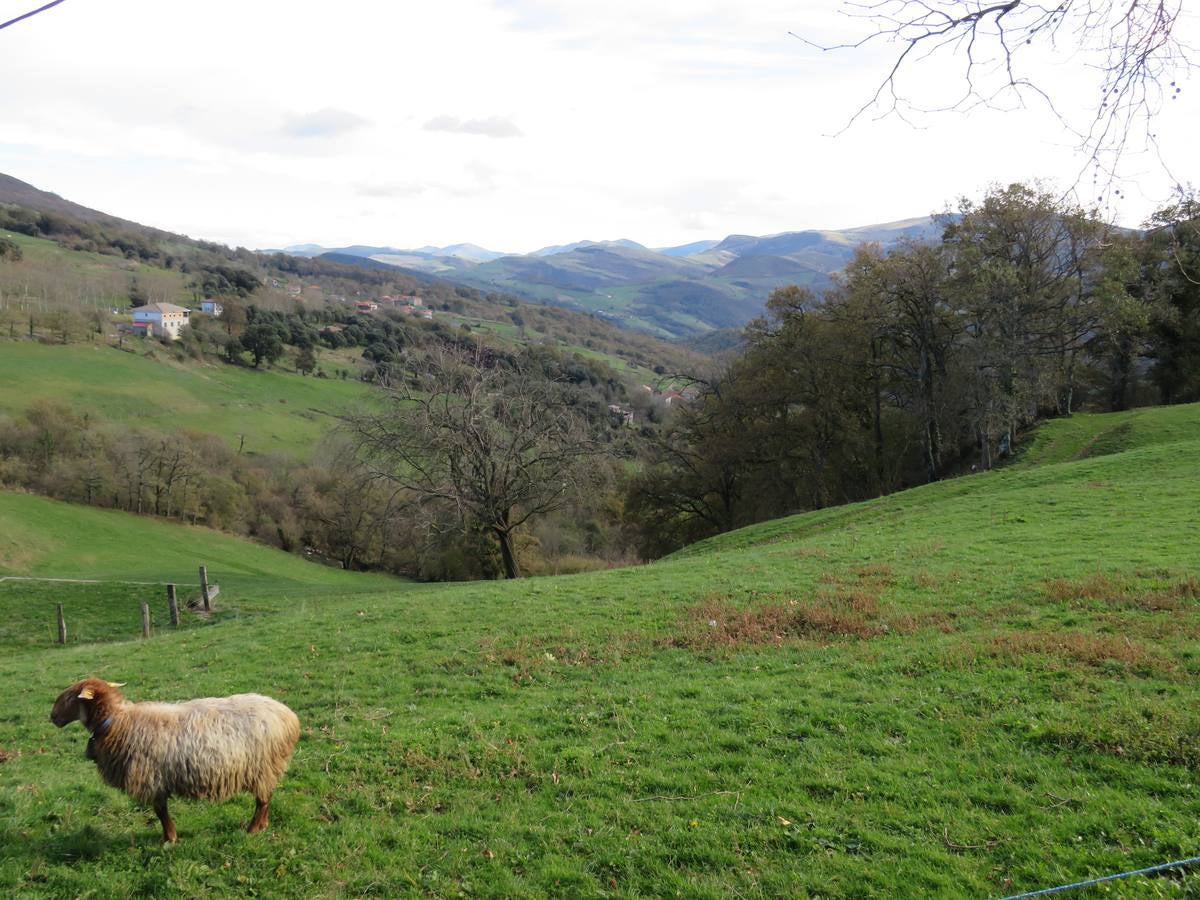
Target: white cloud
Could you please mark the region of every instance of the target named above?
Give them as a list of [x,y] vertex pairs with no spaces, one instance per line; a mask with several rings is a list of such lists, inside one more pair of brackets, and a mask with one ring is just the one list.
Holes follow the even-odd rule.
[[[20,74],[20,88],[0,95],[0,170],[108,213],[187,233],[262,247],[304,242],[414,246],[468,241],[517,251],[589,236],[626,237],[659,247],[725,234],[856,225],[923,214],[994,182],[1045,176],[1072,183],[1081,163],[1059,123],[1043,109],[922,117],[920,131],[895,120],[864,120],[834,139],[850,114],[875,89],[895,47],[821,54],[787,34],[790,30],[828,44],[849,38],[853,24],[837,14],[837,1],[758,0],[751,6],[704,0],[615,0],[599,5],[546,0],[445,0],[436,4],[388,4],[345,0],[331,17],[326,3],[209,0],[202,16],[155,0],[108,0],[103,4],[66,4],[4,32],[4,71]],[[1167,160],[1183,169],[1200,134],[1194,89],[1185,91],[1155,125]],[[1133,224],[1165,193],[1160,165],[1150,158],[1121,216]],[[910,86],[952,84],[957,71],[933,68]],[[1048,66],[1055,84],[1073,84],[1070,66]],[[1092,94],[1080,81],[1081,106]]]
[[438,115],[426,122],[423,127],[425,131],[439,131],[484,136],[492,138],[509,138],[522,136],[521,130],[509,119],[499,116],[495,116],[479,119],[462,120],[456,117],[445,115]]
[[304,139],[336,137],[369,125],[370,121],[346,110],[330,107],[304,114],[286,116],[281,131],[285,136]]

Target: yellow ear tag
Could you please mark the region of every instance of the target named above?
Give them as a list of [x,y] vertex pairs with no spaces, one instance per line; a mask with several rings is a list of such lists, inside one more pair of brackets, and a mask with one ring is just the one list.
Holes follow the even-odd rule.
[[78,696],[79,699],[88,700],[94,699],[94,693],[92,687],[85,687]]

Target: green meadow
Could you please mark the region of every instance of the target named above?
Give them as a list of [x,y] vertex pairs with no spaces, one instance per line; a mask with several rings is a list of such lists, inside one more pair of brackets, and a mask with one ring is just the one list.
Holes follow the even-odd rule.
[[[649,566],[509,583],[416,585],[325,570],[260,547],[202,545],[196,530],[0,495],[0,574],[102,578],[106,586],[62,586],[69,601],[92,606],[88,637],[53,645],[53,588],[28,582],[0,582],[0,678],[9,690],[0,720],[0,891],[12,896],[212,895],[217,896],[1003,896],[1200,853],[1200,530],[1200,408],[1194,405],[1048,423],[1013,465],[852,506],[809,513],[724,535]],[[99,781],[78,725],[56,731],[47,718],[57,692],[87,673],[126,683],[129,698],[165,700],[259,690],[290,704],[303,721],[302,738],[263,835],[245,835],[252,801],[172,802],[180,843],[162,847],[155,817]],[[110,583],[190,571],[202,556],[222,588],[215,616],[140,640],[124,623],[140,595]],[[1196,896],[1200,877],[1176,875],[1110,884],[1115,896]]]
[[367,401],[368,388],[359,381],[305,377],[279,370],[258,370],[221,364],[179,363],[164,357],[155,343],[129,338],[126,351],[101,344],[46,345],[0,339],[0,411],[19,415],[35,398],[60,402],[82,414],[93,411],[107,419],[162,430],[188,429],[216,435],[252,454],[284,451],[306,458],[335,423],[333,418]]

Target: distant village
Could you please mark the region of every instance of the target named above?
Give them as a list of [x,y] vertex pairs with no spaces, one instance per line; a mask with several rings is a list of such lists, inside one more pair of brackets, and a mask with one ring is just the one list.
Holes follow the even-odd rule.
[[[200,302],[198,310],[166,302],[156,302],[134,307],[131,311],[131,322],[118,323],[118,330],[124,333],[172,341],[179,340],[182,328],[190,323],[193,311],[219,319],[225,310],[223,304],[217,298],[206,298]],[[353,306],[357,313],[370,314],[383,309],[426,320],[434,319],[434,310],[426,305],[420,296],[410,295],[385,295],[374,300],[369,299],[349,300],[343,296],[327,297],[330,302]],[[273,278],[270,286],[285,290],[290,297],[300,299],[305,289],[321,290],[321,285],[287,285]]]
[[[193,312],[217,318],[224,314],[224,306],[218,298],[204,298],[196,310],[166,302],[151,303],[131,309],[131,322],[118,324],[118,329],[125,333],[173,341],[180,340],[182,329],[190,323]],[[369,315],[384,309],[425,320],[434,319],[434,310],[415,294],[384,295],[376,299],[348,299],[343,296],[326,297],[329,302],[352,306],[358,314]],[[640,389],[650,401],[668,408],[695,401],[700,393],[692,386],[678,388],[673,382],[659,386],[641,384]],[[630,426],[635,425],[635,410],[630,406],[612,404],[607,407],[615,423]],[[283,290],[292,298],[299,299],[305,290],[322,290],[319,284],[291,286],[272,278],[270,286]],[[322,329],[323,333],[331,334],[343,331],[343,325],[329,324]]]

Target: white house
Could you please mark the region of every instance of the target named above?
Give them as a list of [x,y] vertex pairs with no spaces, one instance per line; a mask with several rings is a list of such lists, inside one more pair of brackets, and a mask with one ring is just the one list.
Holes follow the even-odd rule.
[[220,317],[223,312],[223,305],[215,299],[205,299],[201,301],[201,312],[214,317]]
[[180,329],[189,323],[190,310],[170,303],[154,303],[133,309],[133,323],[135,327],[141,326],[157,337],[175,340],[179,338]]

